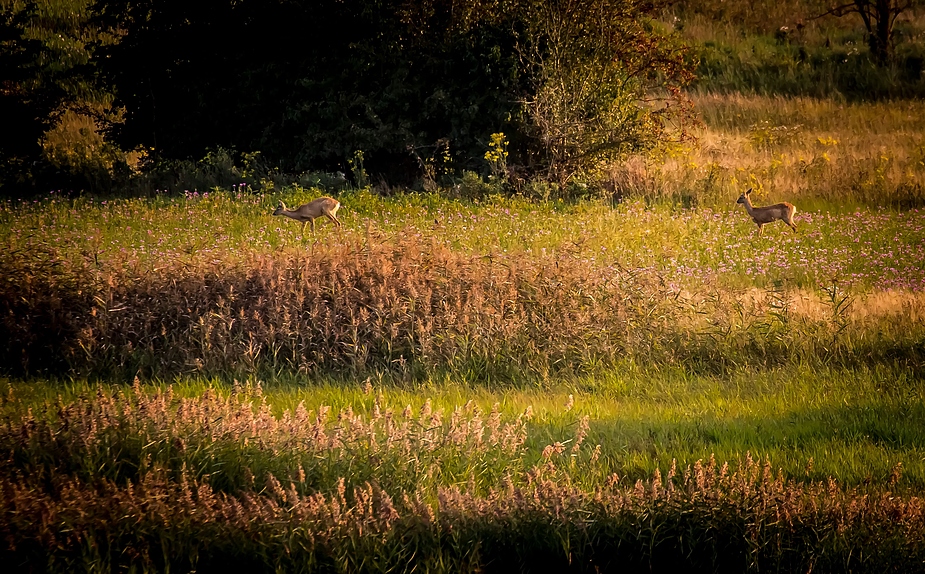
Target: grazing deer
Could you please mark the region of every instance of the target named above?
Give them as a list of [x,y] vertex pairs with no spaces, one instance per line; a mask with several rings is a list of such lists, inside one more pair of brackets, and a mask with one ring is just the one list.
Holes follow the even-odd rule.
[[743,204],[748,214],[758,226],[758,235],[761,235],[763,225],[778,220],[782,220],[796,232],[797,228],[792,220],[796,210],[795,206],[788,202],[784,202],[769,206],[761,207],[754,207],[748,197],[751,193],[753,189],[748,189],[745,193],[741,194],[736,203]]
[[283,202],[279,201],[277,208],[274,210],[273,215],[285,216],[302,222],[302,236],[304,239],[304,231],[306,223],[310,224],[312,233],[314,234],[314,219],[325,215],[339,227],[342,223],[336,218],[336,213],[340,206],[340,202],[330,197],[321,197],[299,207],[293,210],[288,210]]

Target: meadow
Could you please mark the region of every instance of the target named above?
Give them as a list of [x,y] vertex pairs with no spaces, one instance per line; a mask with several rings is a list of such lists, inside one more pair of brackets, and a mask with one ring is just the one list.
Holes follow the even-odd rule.
[[[270,215],[279,199],[293,206],[330,191],[292,186],[256,193],[240,188],[166,192],[146,198],[71,197],[65,194],[1,203],[0,351],[5,380],[0,423],[3,561],[18,570],[215,570],[244,565],[259,571],[366,571],[647,570],[922,571],[925,558],[922,488],[925,484],[925,245],[923,107],[919,102],[848,104],[821,99],[695,95],[703,124],[698,147],[666,147],[658,158],[635,158],[613,173],[614,190],[573,201],[519,194],[470,195],[465,189],[383,195],[369,188],[339,191],[341,229],[322,221],[302,239],[298,223]],[[757,203],[794,202],[798,234],[777,222],[761,235],[735,200],[749,186]]]

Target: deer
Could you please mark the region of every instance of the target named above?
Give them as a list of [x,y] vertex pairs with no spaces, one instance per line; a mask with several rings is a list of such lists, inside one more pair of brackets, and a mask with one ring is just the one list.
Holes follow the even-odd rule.
[[280,200],[272,215],[275,216],[284,216],[302,222],[302,228],[301,233],[304,240],[304,230],[306,224],[310,224],[312,233],[314,235],[314,219],[325,216],[335,223],[340,228],[341,222],[337,219],[336,214],[341,205],[339,201],[329,197],[321,197],[292,210],[287,209],[284,203]]
[[748,189],[747,191],[741,194],[736,203],[743,204],[748,214],[758,226],[757,236],[761,235],[763,225],[778,220],[784,221],[789,226],[797,233],[797,228],[793,221],[793,217],[796,211],[796,207],[792,204],[788,202],[784,202],[769,206],[761,207],[754,207],[749,199],[752,189]]

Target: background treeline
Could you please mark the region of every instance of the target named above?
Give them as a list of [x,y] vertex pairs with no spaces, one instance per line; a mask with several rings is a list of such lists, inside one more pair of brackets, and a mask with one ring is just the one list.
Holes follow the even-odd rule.
[[[674,126],[664,120],[685,111],[682,105],[666,110],[661,102],[679,100],[677,89],[690,78],[685,52],[653,18],[659,5],[648,1],[596,0],[592,3],[493,0],[315,2],[206,0],[202,2],[99,0],[55,0],[50,2],[4,1],[2,24],[2,115],[13,119],[0,142],[4,163],[3,190],[27,184],[101,188],[122,184],[131,174],[168,160],[215,158],[234,150],[248,153],[246,158],[231,153],[239,179],[254,174],[270,180],[275,172],[345,171],[363,185],[367,173],[395,183],[433,183],[446,173],[485,167],[484,155],[492,133],[509,133],[511,150],[526,169],[562,181],[606,155],[647,147]],[[643,98],[660,106],[639,105]]]
[[[374,184],[430,189],[457,184],[468,171],[518,190],[528,181],[543,181],[562,190],[570,184],[601,184],[614,161],[690,135],[691,108],[681,91],[692,83],[696,90],[838,97],[852,99],[915,97],[925,93],[921,5],[915,1],[856,2],[833,14],[829,5],[817,0],[749,3],[649,0],[555,0],[427,0],[298,1],[2,0],[0,6],[0,191],[7,196],[52,189],[117,193],[252,184],[336,185],[343,178],[324,178],[341,170],[356,185]],[[886,38],[877,43],[878,28],[860,17],[859,9],[883,6],[893,15]]]

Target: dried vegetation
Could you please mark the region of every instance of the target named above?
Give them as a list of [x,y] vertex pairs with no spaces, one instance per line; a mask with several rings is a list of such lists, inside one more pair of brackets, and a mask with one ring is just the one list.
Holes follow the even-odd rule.
[[134,266],[101,268],[90,258],[62,258],[51,247],[43,252],[10,251],[0,255],[5,274],[0,289],[2,363],[11,374],[122,377],[169,377],[185,374],[244,379],[253,374],[270,378],[286,373],[339,374],[350,377],[388,374],[407,381],[451,373],[467,380],[521,382],[556,375],[583,375],[630,358],[642,364],[682,364],[716,373],[741,364],[772,366],[796,363],[869,364],[900,362],[916,370],[922,367],[920,297],[904,299],[901,313],[856,313],[857,309],[875,308],[838,288],[801,297],[775,290],[737,292],[729,289],[680,290],[655,271],[595,263],[578,253],[473,255],[409,234],[391,241],[316,244],[311,251],[245,252],[190,265],[189,261],[164,262],[155,269]]

